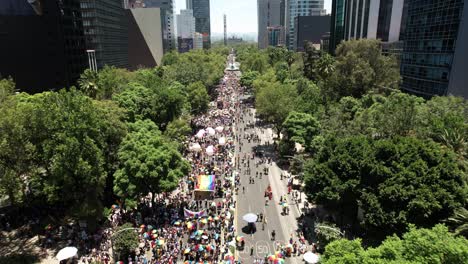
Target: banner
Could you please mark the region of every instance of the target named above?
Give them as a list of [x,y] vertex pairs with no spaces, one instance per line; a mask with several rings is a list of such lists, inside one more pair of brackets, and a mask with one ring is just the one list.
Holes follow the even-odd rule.
[[207,210],[202,210],[198,212],[191,211],[185,208],[184,209],[184,217],[187,218],[197,218],[207,216],[206,211]]
[[197,191],[214,191],[215,189],[215,175],[198,175],[196,184],[195,189]]

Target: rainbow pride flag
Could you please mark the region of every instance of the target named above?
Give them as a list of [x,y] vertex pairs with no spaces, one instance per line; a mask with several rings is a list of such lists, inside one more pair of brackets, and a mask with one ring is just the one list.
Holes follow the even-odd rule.
[[198,175],[196,184],[195,189],[195,190],[200,191],[214,191],[215,189],[215,175]]

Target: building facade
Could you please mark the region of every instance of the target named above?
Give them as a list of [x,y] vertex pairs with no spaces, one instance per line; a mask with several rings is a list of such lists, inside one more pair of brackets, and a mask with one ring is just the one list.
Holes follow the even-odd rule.
[[296,41],[294,33],[295,31],[295,21],[296,17],[303,16],[321,16],[326,15],[326,11],[324,8],[324,0],[288,0],[287,3],[288,8],[287,9],[287,16],[286,14],[287,23],[286,36],[288,44],[288,49],[294,49]]
[[201,33],[195,32],[194,36],[193,49],[203,49],[203,35]]
[[195,31],[203,35],[203,48],[208,50],[211,46],[211,39],[210,4],[210,0],[187,0],[186,7],[188,9],[193,9],[193,14],[195,18]]
[[195,19],[193,15],[193,10],[189,9],[185,9],[187,10],[180,10],[180,14],[177,15],[177,35],[179,39],[179,37],[186,38],[192,38],[195,33]]
[[132,71],[142,67],[151,68],[161,64],[161,61],[164,53],[163,42],[163,37],[161,17],[162,16],[160,8],[135,8],[133,9],[126,10],[126,15],[129,22],[128,38],[129,42],[128,54],[129,58],[129,67]]
[[125,14],[125,9],[121,0],[80,0],[84,31],[86,42],[87,50],[95,50],[97,68],[100,69],[106,65],[124,68],[128,67],[128,21]]
[[401,62],[402,90],[415,94],[427,97],[435,95],[442,95],[453,94],[467,97],[467,69],[467,27],[466,22],[468,18],[466,5],[463,0],[434,0],[430,1],[408,0],[407,17],[403,51]]
[[88,66],[80,6],[80,0],[56,1],[33,1],[1,0],[0,5],[0,76],[5,77],[11,76],[15,82],[18,90],[30,93],[36,93],[48,90],[55,90],[75,85],[80,75]]
[[161,12],[161,21],[163,37],[164,52],[168,52],[177,48],[176,40],[177,40],[176,34],[174,10],[174,0],[129,0],[129,8],[160,8]]
[[295,42],[293,48],[296,51],[303,52],[305,44],[310,43],[318,45],[321,44],[322,36],[329,31],[330,27],[330,16],[299,16],[295,18],[294,36]]
[[258,24],[258,47],[262,49],[267,48],[269,43],[268,28],[271,27],[281,27],[282,24],[281,19],[282,18],[281,13],[281,0],[257,0]]
[[405,28],[404,23],[402,24],[406,19],[405,6],[407,6],[403,0],[333,0],[332,7],[331,25],[330,48],[332,54],[341,41],[345,40],[366,38],[371,39],[378,39],[390,43],[399,41]]
[[267,27],[268,37],[268,45],[277,47],[280,46],[284,46],[284,28],[281,26],[274,26],[272,27]]

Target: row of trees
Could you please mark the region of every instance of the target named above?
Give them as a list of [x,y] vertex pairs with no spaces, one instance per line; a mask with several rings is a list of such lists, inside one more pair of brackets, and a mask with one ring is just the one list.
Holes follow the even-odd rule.
[[[380,240],[393,233],[402,234],[410,223],[419,227],[430,227],[444,221],[456,212],[463,212],[468,196],[466,170],[468,123],[468,104],[463,98],[449,97],[434,97],[430,101],[397,91],[400,78],[398,66],[394,57],[382,55],[379,41],[371,40],[355,40],[342,43],[338,48],[335,57],[320,52],[307,45],[303,54],[293,54],[281,48],[269,48],[261,51],[248,46],[238,50],[243,69],[242,84],[252,88],[256,101],[257,113],[264,119],[272,124],[278,135],[279,151],[282,156],[298,155],[295,147],[296,143],[302,145],[303,153],[299,153],[301,159],[305,157],[305,165],[291,164],[296,173],[303,173],[308,200],[326,207],[338,225],[351,224],[355,232]],[[466,217],[457,226],[466,225]]]
[[140,196],[149,192],[160,193],[173,190],[177,185],[178,179],[189,172],[189,166],[180,153],[185,136],[191,133],[190,117],[206,111],[210,100],[209,91],[222,76],[227,50],[198,51],[182,54],[171,53],[164,57],[164,65],[151,69],[143,69],[132,72],[107,66],[98,72],[85,71],[79,81],[79,88],[64,89],[57,92],[45,92],[37,94],[14,93],[14,83],[8,79],[0,80],[0,193],[16,206],[36,206],[48,214],[54,208],[66,209],[68,215],[90,220],[101,219],[104,205],[110,205],[118,197],[123,206],[134,207]]

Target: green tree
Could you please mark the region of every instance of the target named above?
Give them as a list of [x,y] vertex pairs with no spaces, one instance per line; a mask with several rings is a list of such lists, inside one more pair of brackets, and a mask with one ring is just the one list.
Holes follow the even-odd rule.
[[338,47],[336,51],[336,57],[335,70],[327,83],[328,92],[336,99],[346,96],[361,97],[369,91],[374,90],[381,90],[386,91],[386,88],[396,88],[400,79],[399,70],[396,59],[391,56],[384,56],[381,51],[381,45],[379,41],[364,39],[361,40],[353,40],[342,42]]
[[370,248],[364,249],[360,239],[350,241],[344,239],[332,242],[326,247],[321,259],[320,263],[327,264],[347,263],[366,264],[386,263],[399,264],[414,264],[418,263],[425,264],[439,263],[437,264],[450,263],[465,263],[468,258],[468,242],[465,238],[457,237],[450,233],[446,227],[442,225],[437,225],[431,229],[418,229],[411,227],[409,231],[403,235],[401,239],[395,236],[388,237],[381,245],[375,248]]
[[182,117],[174,120],[169,123],[164,132],[164,136],[173,142],[177,144],[179,150],[182,151],[185,146],[183,144],[192,131],[187,118],[188,117]]
[[245,87],[251,88],[253,86],[253,82],[259,77],[260,73],[256,71],[249,71],[247,72],[242,74],[240,81],[240,84]]
[[130,83],[123,92],[113,96],[113,100],[116,101],[121,108],[125,109],[126,114],[128,122],[134,122],[137,120],[148,118],[154,118],[152,111],[151,100],[154,95],[150,89],[140,84],[136,83]]
[[206,88],[203,84],[202,82],[191,83],[187,88],[187,94],[191,107],[191,111],[194,115],[198,115],[204,113],[208,110],[210,99]]
[[294,86],[290,84],[281,84],[276,82],[266,87],[261,88],[256,98],[256,107],[259,114],[266,120],[274,125],[278,134],[278,138],[282,128],[282,126],[287,117],[290,112],[294,110],[296,98],[296,91]]
[[[165,129],[168,123],[177,118],[180,117],[186,107],[187,109],[188,98],[185,93],[185,87],[179,83],[174,82],[170,85],[153,88],[153,94],[151,97],[151,118],[161,129]],[[198,108],[197,111],[203,111],[204,109],[203,102],[205,94],[201,91],[191,91],[190,94],[197,97],[194,106]],[[199,86],[192,87],[199,89]]]
[[467,195],[465,177],[458,164],[454,153],[430,141],[424,141],[414,138],[399,138],[371,141],[364,137],[352,137],[350,138],[329,140],[322,151],[317,155],[316,159],[306,165],[305,173],[307,193],[312,200],[321,204],[333,207],[352,219],[357,219],[357,208],[361,208],[363,212],[362,224],[369,229],[373,229],[384,234],[388,232],[401,232],[409,222],[421,226],[428,226],[448,217],[457,208],[463,206]]
[[307,150],[305,151],[310,151],[311,143],[315,136],[319,134],[320,130],[320,126],[317,120],[313,116],[309,114],[292,111],[287,117],[282,126],[283,126],[284,140],[290,140],[296,143],[300,144]]
[[3,103],[6,99],[8,97],[14,94],[15,90],[15,84],[12,78],[10,77],[11,78],[0,79],[0,103]]
[[448,220],[448,222],[454,226],[454,230],[456,235],[462,235],[466,237],[468,237],[468,210],[465,208],[461,207],[461,208],[456,209],[454,213]]
[[189,165],[182,157],[180,153],[164,140],[157,126],[151,120],[144,120],[129,124],[129,132],[120,146],[118,154],[120,165],[114,176],[114,191],[116,195],[124,199],[126,205],[133,208],[141,195],[145,195],[150,192],[158,194],[158,193],[172,191],[177,187],[179,179],[188,173],[189,169]]
[[118,228],[113,237],[113,249],[119,258],[120,259],[125,259],[133,253],[138,246],[139,241],[138,234],[136,230],[131,223],[126,223]]
[[80,79],[78,80],[78,84],[81,91],[85,94],[92,98],[96,98],[98,91],[98,84],[99,78],[98,73],[92,70],[88,69],[87,69],[80,75]]

